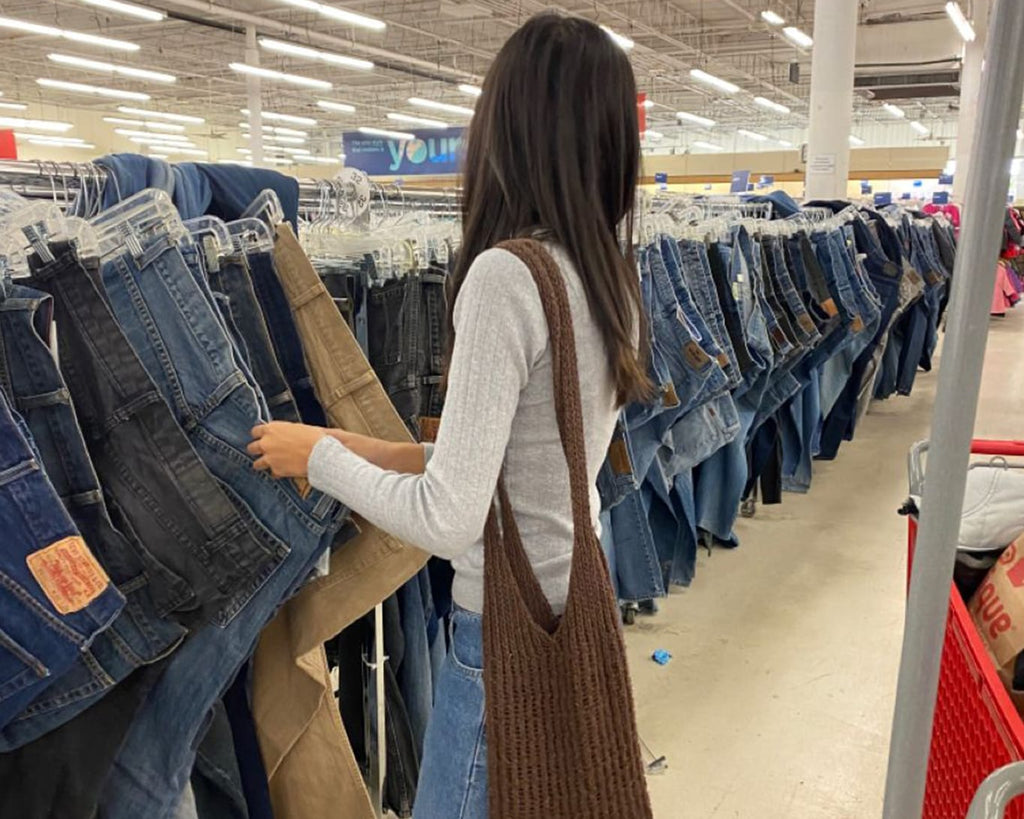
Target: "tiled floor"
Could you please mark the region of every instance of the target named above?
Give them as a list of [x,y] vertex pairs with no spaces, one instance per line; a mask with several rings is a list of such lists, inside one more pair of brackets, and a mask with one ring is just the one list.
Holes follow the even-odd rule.
[[[854,442],[844,445],[834,463],[816,463],[812,491],[806,496],[786,495],[781,506],[758,507],[756,518],[739,522],[740,548],[701,556],[695,583],[663,600],[659,614],[641,619],[626,631],[642,737],[656,755],[667,756],[668,770],[649,779],[657,819],[872,819],[880,815],[901,636],[906,564],[906,521],[895,513],[906,495],[906,452],[913,441],[927,437],[937,374],[920,373],[912,396],[874,403]],[[1024,438],[1020,401],[1024,404],[1024,309],[992,321],[977,428],[979,437]],[[656,648],[670,649],[675,658],[664,668],[649,659]]]

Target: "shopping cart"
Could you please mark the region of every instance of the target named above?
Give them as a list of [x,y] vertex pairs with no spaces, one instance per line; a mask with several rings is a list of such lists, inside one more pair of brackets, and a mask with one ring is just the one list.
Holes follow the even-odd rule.
[[[1024,799],[1010,800],[1024,791],[1024,765],[1010,765],[1024,759],[1024,722],[1009,698],[956,586],[952,586],[933,727],[922,819],[1002,819],[1024,819]],[[974,440],[971,447],[972,454],[1024,459],[1024,441]],[[914,445],[909,456],[910,494],[919,498],[923,488],[923,458],[928,442]],[[913,554],[917,530],[916,512],[908,515],[910,560]]]

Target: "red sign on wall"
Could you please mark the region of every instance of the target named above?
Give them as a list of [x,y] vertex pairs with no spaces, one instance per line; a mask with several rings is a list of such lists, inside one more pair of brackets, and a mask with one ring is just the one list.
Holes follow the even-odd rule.
[[3,129],[0,132],[0,159],[6,160],[9,159],[17,159],[17,149],[13,130]]
[[646,130],[646,93],[637,93],[637,116],[640,136],[641,134],[642,137]]

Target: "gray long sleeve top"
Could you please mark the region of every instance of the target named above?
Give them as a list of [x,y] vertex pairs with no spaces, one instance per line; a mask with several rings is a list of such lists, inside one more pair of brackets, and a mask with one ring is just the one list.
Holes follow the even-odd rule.
[[[556,612],[563,610],[567,594],[573,539],[567,465],[561,447],[555,416],[551,359],[547,326],[539,295],[527,266],[507,250],[493,249],[482,253],[472,264],[454,308],[455,338],[444,409],[434,449],[422,474],[401,474],[383,470],[353,453],[334,438],[325,437],[315,446],[308,465],[311,485],[335,497],[374,524],[425,551],[452,560],[455,571],[453,598],[459,606],[480,613],[483,607],[484,525],[502,467],[524,546],[540,584]],[[602,336],[592,318],[581,281],[564,252],[549,246],[567,284],[577,346],[593,523],[596,529],[600,507],[595,478],[609,445],[616,417],[615,395]]]

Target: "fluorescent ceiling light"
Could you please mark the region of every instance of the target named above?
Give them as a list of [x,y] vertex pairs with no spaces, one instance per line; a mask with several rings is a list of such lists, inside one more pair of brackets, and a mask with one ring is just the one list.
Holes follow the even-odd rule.
[[927,135],[931,132],[927,127],[920,122],[915,120],[909,123],[912,128],[918,133],[922,135]]
[[388,120],[416,125],[427,128],[449,128],[448,123],[437,120],[399,113],[387,113]]
[[[313,118],[266,111],[264,110],[260,115],[262,119],[273,121],[287,122],[293,124],[313,126],[317,126],[317,120]],[[250,112],[249,108],[240,109],[242,114],[248,116]]]
[[761,19],[769,25],[780,26],[784,24],[785,22],[784,18],[772,10],[765,10],[760,13]]
[[778,139],[777,141],[781,146],[786,147],[793,147],[793,143],[787,140],[783,139]]
[[482,94],[482,88],[474,85],[462,83],[457,86],[458,90],[463,93],[471,96],[478,97]]
[[162,150],[168,150],[173,147],[196,147],[194,143],[189,140],[183,141],[172,141],[151,137],[145,137],[133,136],[127,138],[130,142],[151,147],[156,147]]
[[643,103],[644,108],[649,110],[649,109],[653,108],[655,104],[653,100],[649,99],[645,99]]
[[[262,142],[272,142],[284,144],[303,144],[307,141],[305,137],[287,136],[263,133],[262,136]],[[241,135],[243,139],[251,139],[251,133],[245,133]]]
[[387,27],[384,21],[331,6],[311,0],[281,0],[286,4],[306,10],[313,11],[325,17],[356,26],[378,31],[382,31]]
[[114,133],[119,135],[131,137],[142,137],[164,141],[169,141],[182,143],[190,141],[188,137],[182,134],[155,133],[142,130],[129,129],[125,128],[115,128]]
[[0,109],[9,110],[27,110],[28,107],[27,104],[22,103],[10,102],[0,102]]
[[612,29],[602,24],[600,27],[621,49],[627,51],[633,48],[635,44],[633,40],[612,30]]
[[[261,132],[288,136],[305,137],[309,135],[307,131],[293,129],[285,127],[272,126],[268,125],[260,125]],[[250,130],[250,124],[247,122],[240,122],[239,127],[245,130]]]
[[353,105],[345,103],[323,100],[317,100],[317,106],[326,110],[344,113],[355,113],[357,109]]
[[398,140],[410,140],[415,139],[415,135],[410,133],[394,131],[372,127],[360,126],[357,131],[367,135],[378,136]]
[[865,144],[864,140],[856,136],[851,134],[848,138],[849,144],[852,146],[861,146]]
[[233,164],[245,166],[252,167],[253,164],[251,160],[243,159],[219,159],[215,161],[219,164]]
[[123,118],[117,117],[102,117],[103,121],[111,124],[150,129],[155,131],[172,132],[183,132],[186,128],[182,125],[166,123],[146,121],[138,119]]
[[176,77],[170,74],[126,66],[121,66],[99,61],[68,55],[51,53],[46,56],[50,61],[65,65],[112,74],[163,83],[176,83]]
[[280,166],[289,166],[295,163],[290,159],[282,157],[264,157],[261,163],[266,164]]
[[945,11],[957,29],[960,35],[965,42],[971,42],[975,40],[976,35],[972,26],[965,16],[958,2],[951,0],[945,4]]
[[338,54],[271,38],[260,37],[259,41],[260,45],[268,50],[293,56],[320,61],[349,68],[361,70],[370,70],[374,68],[374,63],[370,61]]
[[297,148],[285,146],[273,146],[271,151],[288,154],[295,156],[307,156],[311,153],[309,149],[305,148]]
[[184,147],[168,144],[159,146],[159,150],[163,151],[169,154],[178,154],[202,157],[208,156],[208,152],[204,150],[191,147]]
[[791,113],[791,108],[764,97],[759,96],[755,96],[754,99],[755,104],[767,109],[783,114],[787,114]]
[[718,145],[698,140],[693,142],[691,146],[707,150],[719,152],[724,151],[724,148]]
[[72,92],[112,98],[140,101],[146,101],[150,99],[150,95],[140,92],[128,91],[72,82],[42,78],[37,78],[36,83],[43,87]]
[[744,129],[737,129],[737,133],[752,140],[760,142],[764,142],[768,140],[768,137],[762,134]]
[[38,24],[0,16],[0,27],[50,37],[61,38],[80,43],[114,50],[135,51],[139,50],[139,45],[125,41],[69,30],[47,25]]
[[160,22],[166,18],[166,12],[116,0],[80,0],[84,3],[118,13],[139,18],[152,22]]
[[169,154],[159,153],[148,153],[145,155],[150,158],[163,159],[165,160],[169,158]]
[[228,67],[239,73],[255,76],[270,80],[274,80],[300,86],[326,90],[332,88],[332,84],[326,81],[278,71],[244,63],[232,62]]
[[415,106],[460,115],[469,116],[473,116],[474,112],[472,108],[416,97],[408,98],[408,103]]
[[71,142],[48,139],[44,137],[31,137],[26,140],[31,144],[43,146],[84,149],[94,149],[95,145],[91,143],[81,142]]
[[782,29],[783,36],[792,43],[798,47],[804,49],[808,49],[812,47],[813,43],[812,37],[808,35],[800,29],[794,26],[788,26]]
[[341,164],[341,158],[312,156],[302,157],[302,162],[310,162],[318,164],[324,164],[337,165]]
[[905,116],[905,111],[894,104],[888,103],[883,103],[883,109],[885,110],[894,117],[903,119]]
[[0,116],[0,127],[11,128],[15,129],[24,128],[36,130],[61,133],[71,129],[73,127],[71,123],[47,120],[26,119],[17,117],[12,117]]
[[15,131],[14,136],[18,139],[30,139],[35,138],[55,142],[53,143],[74,144],[83,143],[84,139],[77,137],[58,136],[54,135],[46,134],[29,133],[22,131]]
[[705,84],[713,87],[726,93],[735,93],[740,89],[737,85],[699,69],[694,68],[689,72],[691,77]]
[[664,134],[655,130],[649,129],[645,131],[645,137],[656,141],[660,140],[664,138]]
[[189,115],[185,115],[167,112],[156,111],[128,106],[118,106],[118,112],[148,118],[152,118],[192,124],[204,124],[205,118]]
[[675,114],[678,119],[694,123],[709,128],[715,126],[715,121],[711,119],[687,112],[680,111]]

